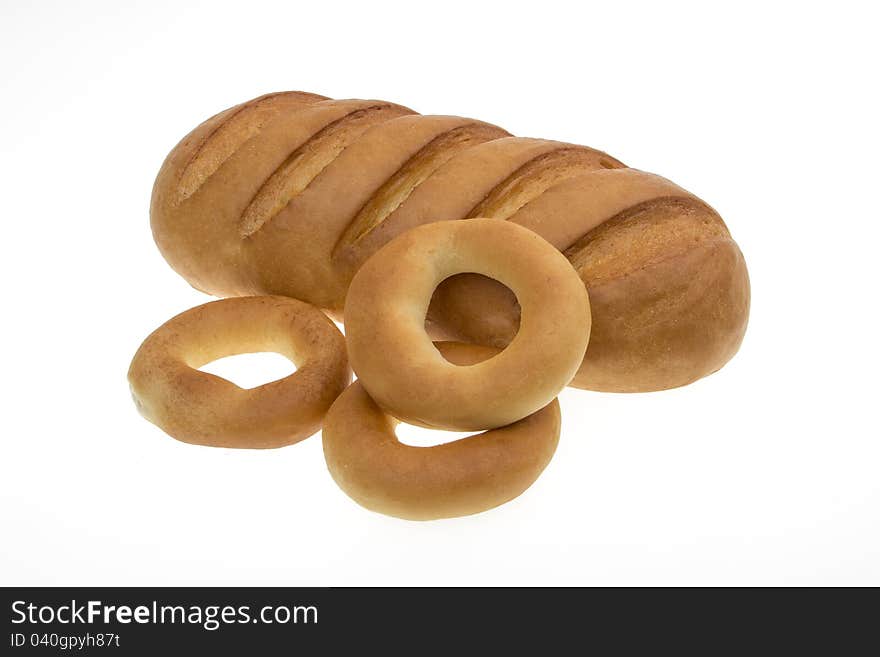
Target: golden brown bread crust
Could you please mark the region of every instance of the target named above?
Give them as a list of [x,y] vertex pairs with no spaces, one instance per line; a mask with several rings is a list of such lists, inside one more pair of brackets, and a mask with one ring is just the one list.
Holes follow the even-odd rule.
[[[478,218],[427,224],[405,232],[373,255],[360,269],[351,284],[345,307],[347,345],[351,364],[369,395],[385,410],[401,420],[430,427],[461,430],[489,429],[513,423],[547,405],[571,381],[582,361],[589,338],[590,314],[588,297],[581,282],[565,257],[537,234],[512,223],[496,219]],[[452,365],[441,357],[425,330],[425,314],[433,291],[444,278],[463,271],[478,272],[508,285],[516,293],[524,312],[518,336],[496,357],[466,368]]]
[[[749,284],[744,258],[718,215],[703,202],[660,178],[628,168],[591,176],[591,186],[575,179],[554,189],[555,198],[544,195],[545,207],[527,208],[509,218],[549,238],[569,258],[590,293],[593,323],[587,357],[571,385],[596,390],[624,392],[659,390],[689,383],[721,368],[736,352],[744,335],[749,309]],[[428,313],[429,321],[443,328],[437,334],[450,339],[503,347],[515,336],[519,325],[519,307],[512,293],[495,282],[472,273],[450,278],[438,287]],[[591,195],[590,211],[579,215],[580,222],[557,222],[552,209],[578,204],[579,194]],[[626,208],[637,196],[624,184],[611,184],[614,178],[637,180],[643,201]],[[585,235],[571,244],[572,236],[583,230]],[[612,217],[602,222],[598,218],[607,215]]]
[[[133,397],[141,414],[173,437],[184,442],[210,446],[246,448],[274,448],[297,442],[319,431],[325,412],[351,380],[343,336],[332,322],[316,308],[291,298],[274,296],[225,299],[198,306],[172,318],[151,334],[143,343],[133,358],[128,375]],[[198,370],[203,365],[223,356],[272,350],[286,356],[298,366],[297,371],[287,377],[250,389],[243,389],[220,377]]]
[[341,235],[376,193],[382,193],[384,184],[403,169],[411,168],[414,163],[430,167],[435,163],[431,157],[424,157],[434,141],[466,127],[479,135],[473,138],[489,138],[487,133],[498,135],[507,134],[497,128],[458,117],[408,115],[394,118],[374,126],[347,148],[300,194],[290,201],[281,212],[243,243],[246,256],[252,264],[251,278],[258,289],[283,289],[285,294],[304,299],[323,308],[341,311],[350,278],[342,275],[332,259],[332,252]]
[[[482,512],[509,501],[524,492],[538,477],[552,458],[558,443],[560,428],[559,404],[555,399],[539,411],[511,425],[434,447],[413,447],[398,442],[394,431],[396,420],[382,411],[366,392],[360,382],[354,382],[334,403],[327,415],[322,434],[325,459],[331,475],[344,492],[364,507],[385,514],[411,520],[428,520],[461,516]],[[473,345],[438,343],[437,347],[448,360],[459,365],[471,365],[494,355],[497,350]]]
[[570,175],[573,164],[579,166],[581,171],[616,165],[623,166],[605,154],[588,148],[545,140],[504,137],[476,145],[458,155],[428,178],[399,206],[371,231],[354,239],[341,238],[334,252],[336,266],[344,269],[348,277],[352,276],[368,257],[384,244],[408,229],[443,218],[490,217],[508,219],[505,202],[513,189],[521,191],[520,199],[528,194],[538,196],[541,189],[550,185],[552,173],[559,181],[566,174]]
[[[593,298],[594,334],[582,368],[572,384],[598,390],[637,391],[661,389],[686,384],[721,367],[737,351],[748,319],[749,282],[744,260],[719,216],[710,207],[665,179],[629,168],[608,155],[583,146],[509,136],[503,129],[470,119],[419,115],[404,107],[380,101],[337,101],[298,92],[267,95],[212,117],[182,141],[169,155],[155,183],[150,216],[155,238],[166,260],[194,286],[215,295],[282,294],[304,299],[340,317],[350,280],[366,259],[388,241],[412,227],[439,220],[484,216],[509,220],[535,230],[571,258]],[[439,336],[504,345],[517,324],[517,308],[503,288],[467,275],[451,279],[439,287],[427,319]]]

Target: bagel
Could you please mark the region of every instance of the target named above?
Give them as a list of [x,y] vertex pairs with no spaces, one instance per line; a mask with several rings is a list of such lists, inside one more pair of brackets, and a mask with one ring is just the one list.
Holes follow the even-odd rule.
[[[135,353],[128,374],[133,398],[141,414],[174,438],[187,443],[220,447],[249,448],[274,448],[298,442],[318,431],[328,408],[351,380],[343,336],[333,323],[318,309],[296,299],[274,296],[223,299],[198,306],[174,317],[151,334]],[[296,364],[298,370],[287,377],[250,389],[243,389],[228,380],[196,369],[220,357],[271,350],[284,355]]]
[[[590,311],[586,289],[565,257],[536,233],[512,223],[495,219],[478,218],[421,225],[399,236],[370,257],[352,281],[345,306],[346,328],[350,362],[368,394],[390,414],[411,424],[462,431],[488,429],[511,424],[546,406],[573,378],[582,361],[589,337]],[[433,292],[444,279],[463,272],[478,273],[506,284],[514,293],[522,310],[519,331],[505,349],[489,360],[469,366],[456,366],[443,358],[425,331],[425,317]]]
[[[388,515],[411,520],[427,520],[462,516],[482,512],[514,499],[528,488],[547,466],[557,447],[561,423],[559,405],[555,399],[535,413],[511,425],[433,447],[412,447],[398,441],[394,431],[396,419],[384,413],[369,396],[360,382],[355,382],[334,403],[327,415],[322,433],[323,448],[327,466],[334,480],[348,496],[365,508]],[[457,343],[438,343],[437,347],[445,358],[459,365],[476,363],[498,353],[497,349]]]

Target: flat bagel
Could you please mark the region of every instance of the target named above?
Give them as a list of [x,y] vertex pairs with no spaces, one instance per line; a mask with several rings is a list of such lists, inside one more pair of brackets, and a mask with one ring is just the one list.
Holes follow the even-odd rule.
[[[207,446],[245,448],[274,448],[295,443],[317,432],[329,407],[351,380],[343,336],[333,323],[315,307],[288,297],[262,296],[225,299],[198,306],[172,318],[149,336],[135,354],[128,373],[133,398],[141,414],[171,436],[183,442]],[[296,363],[297,371],[287,377],[250,389],[244,389],[225,379],[199,370],[201,366],[224,356],[265,351],[278,352]]]
[[[427,520],[456,517],[482,512],[514,499],[532,485],[550,461],[557,447],[561,423],[559,405],[555,399],[535,413],[511,425],[433,447],[412,447],[399,442],[395,434],[396,419],[381,411],[359,382],[355,382],[335,402],[327,415],[322,433],[324,454],[331,476],[346,494],[365,508],[388,515],[411,520]],[[497,353],[497,349],[457,343],[438,343],[438,350],[451,361],[461,365],[479,362]]]
[[[586,352],[591,318],[587,293],[575,270],[561,253],[533,231],[503,220],[477,218],[468,220],[444,221],[416,227],[392,240],[369,259],[353,279],[345,304],[346,333],[351,364],[368,394],[384,410],[403,421],[429,427],[468,431],[494,428],[511,424],[548,405],[573,378]],[[519,331],[507,347],[491,359],[469,366],[457,366],[444,359],[425,331],[425,316],[434,290],[444,280],[459,273],[478,273],[501,282],[512,290],[522,308]]]

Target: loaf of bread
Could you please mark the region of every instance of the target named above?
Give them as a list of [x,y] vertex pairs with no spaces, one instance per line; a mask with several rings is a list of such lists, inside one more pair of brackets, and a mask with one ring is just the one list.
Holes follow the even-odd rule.
[[[265,95],[217,114],[197,127],[171,151],[157,177],[150,206],[154,238],[167,261],[196,288],[218,296],[273,294],[292,296],[319,306],[340,320],[349,283],[363,262],[379,248],[409,228],[434,221],[480,217],[505,219],[533,229],[566,255],[590,292],[593,332],[583,364],[572,385],[607,391],[648,391],[684,385],[720,368],[738,349],[748,320],[749,282],[743,257],[719,215],[704,202],[664,178],[627,167],[609,155],[587,147],[553,141],[514,137],[495,125],[461,117],[420,115],[400,105],[374,100],[332,100],[309,93],[285,92]],[[510,290],[494,281],[470,273],[445,280],[437,289],[426,319],[436,337],[503,347],[517,331],[520,310]]]

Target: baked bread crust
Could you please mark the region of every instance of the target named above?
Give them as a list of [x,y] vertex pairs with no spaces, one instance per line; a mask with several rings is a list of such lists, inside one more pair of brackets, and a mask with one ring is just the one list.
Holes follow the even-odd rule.
[[[482,217],[504,219],[532,228],[566,254],[591,295],[594,322],[591,344],[572,386],[611,391],[649,391],[684,385],[717,370],[738,351],[749,314],[749,281],[744,259],[719,215],[696,197],[661,177],[631,169],[609,155],[584,146],[512,136],[497,126],[458,117],[425,116],[384,101],[331,100],[298,91],[266,95],[216,115],[194,130],[169,154],[155,182],[150,217],[156,242],[168,262],[195,287],[215,295],[281,294],[307,300],[340,319],[346,292],[358,268],[376,250],[410,228],[437,220]],[[504,286],[466,274],[441,284],[427,317],[435,335],[503,347],[517,330],[519,308]]]

